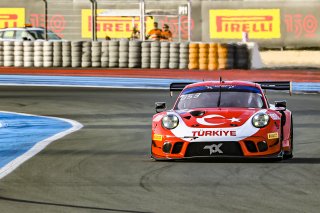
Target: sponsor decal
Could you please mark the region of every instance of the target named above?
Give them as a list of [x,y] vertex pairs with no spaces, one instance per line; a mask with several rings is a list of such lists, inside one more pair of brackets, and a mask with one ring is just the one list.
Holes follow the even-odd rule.
[[236,131],[232,130],[231,131],[229,130],[214,130],[210,131],[206,130],[207,131],[201,130],[199,131],[192,131],[193,137],[211,136],[220,137],[225,137],[229,136],[233,137],[237,136]]
[[[48,29],[52,31],[61,37],[63,37],[65,36],[61,33],[65,30],[66,26],[66,23],[65,16],[60,14],[54,14],[48,16]],[[45,15],[43,14],[30,14],[30,21],[33,27],[45,27]]]
[[162,141],[163,136],[158,134],[154,134],[153,137],[153,139],[151,140],[158,141]]
[[297,13],[299,14],[285,14],[285,19],[286,31],[287,33],[294,34],[296,38],[302,38],[300,37],[309,38],[314,38],[317,36],[316,32],[318,28],[318,21],[315,15],[311,14],[303,15],[305,14],[301,14]]
[[25,8],[0,8],[0,28],[20,27],[24,27],[25,21]]
[[210,151],[210,155],[217,153],[222,154],[223,154],[223,151],[220,149],[223,144],[221,143],[217,144],[213,144],[209,146],[209,145],[204,147],[203,149],[209,149]]
[[277,132],[273,132],[275,133],[268,133],[268,139],[278,139],[279,137]]
[[[105,9],[97,9],[97,15],[98,13],[96,24],[97,22],[97,38],[105,38],[107,35],[111,38],[128,38],[131,36],[133,25],[137,26],[138,29],[140,29],[140,17],[130,17],[114,16],[116,17],[110,16],[106,16],[98,15],[106,11]],[[82,9],[82,38],[91,38],[92,34],[91,11],[90,9]],[[154,20],[147,16],[146,21],[146,32],[152,28]]]
[[[224,124],[224,122],[216,123],[211,123],[206,121],[206,119],[217,118],[221,118],[224,119],[225,117],[220,115],[216,115],[214,114],[212,115],[208,115],[201,118],[197,118],[196,121],[200,124],[210,126],[215,126],[219,125]],[[222,119],[218,119],[220,120]]]
[[237,10],[210,10],[210,39],[216,39],[220,38],[225,39],[235,38],[240,39],[242,38],[242,32],[248,32],[249,38],[262,39],[266,39],[281,38],[280,21],[280,9],[241,9]]
[[273,113],[270,113],[269,116],[274,120],[280,120],[280,118],[277,114]]
[[234,118],[234,117],[230,119],[227,119],[231,121],[231,123],[236,122],[240,122],[240,119],[238,118]]

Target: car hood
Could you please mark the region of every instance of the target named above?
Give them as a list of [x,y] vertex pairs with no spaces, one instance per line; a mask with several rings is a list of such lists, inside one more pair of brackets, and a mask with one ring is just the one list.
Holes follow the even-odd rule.
[[242,126],[250,117],[261,109],[251,108],[226,108],[206,109],[200,108],[202,109],[194,109],[186,111],[174,111],[180,116],[183,121],[188,127],[207,128],[222,128]]
[[256,134],[260,130],[252,125],[252,118],[256,113],[263,112],[267,112],[267,109],[235,108],[218,108],[216,109],[194,109],[186,111],[171,111],[166,114],[173,114],[177,116],[179,120],[178,126],[170,131],[174,136],[190,142],[215,141],[238,141]]

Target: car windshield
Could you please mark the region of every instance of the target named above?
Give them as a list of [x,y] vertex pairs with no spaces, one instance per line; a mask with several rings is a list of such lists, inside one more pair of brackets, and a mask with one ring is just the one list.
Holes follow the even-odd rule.
[[[45,39],[45,31],[43,30],[28,30],[29,33],[36,39]],[[61,40],[61,38],[54,33],[52,31],[48,30],[48,39],[51,40]]]
[[[206,86],[194,87],[185,89],[179,97],[175,106],[176,110],[188,109],[199,108],[205,108],[228,107],[253,108],[266,108],[263,100],[262,95],[259,89],[255,87],[245,86],[236,86],[233,85],[229,86],[221,86],[221,97],[220,92],[219,86]],[[220,95],[220,101],[218,100]]]

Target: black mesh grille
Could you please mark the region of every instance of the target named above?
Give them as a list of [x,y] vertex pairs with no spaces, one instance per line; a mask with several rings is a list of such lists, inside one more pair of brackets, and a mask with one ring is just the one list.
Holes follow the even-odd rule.
[[176,142],[174,145],[171,153],[173,154],[177,154],[180,153],[183,146],[183,142]]
[[245,144],[248,151],[254,153],[258,151],[256,146],[254,142],[252,141],[244,141]]
[[208,156],[243,156],[243,153],[240,144],[237,142],[193,142],[188,145],[185,155],[185,157]]

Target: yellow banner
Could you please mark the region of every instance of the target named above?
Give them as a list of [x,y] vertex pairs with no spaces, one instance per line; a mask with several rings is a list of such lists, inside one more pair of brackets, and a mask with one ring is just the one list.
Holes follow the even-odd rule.
[[0,8],[0,28],[19,27],[24,27],[25,23],[25,8]]
[[[140,31],[140,17],[129,17],[115,16],[117,17],[109,16],[103,16],[97,15],[97,38],[105,38],[107,35],[111,38],[130,38],[134,24]],[[91,17],[91,9],[82,9],[82,38],[91,38],[92,34]],[[153,19],[147,17],[146,26],[146,32],[153,27]],[[96,14],[102,13],[106,9],[98,9]]]
[[281,38],[280,21],[280,9],[241,9],[237,10],[210,10],[210,39],[242,39],[242,32],[247,32],[249,38],[258,39],[266,39]]

